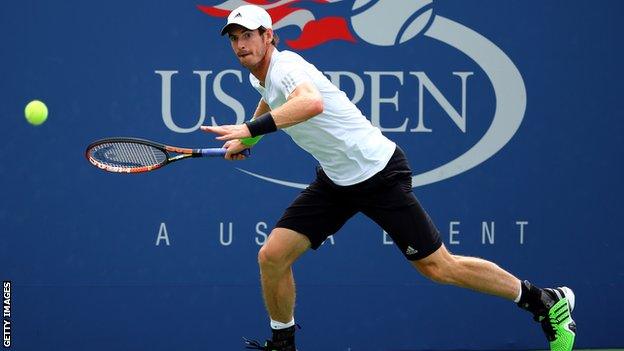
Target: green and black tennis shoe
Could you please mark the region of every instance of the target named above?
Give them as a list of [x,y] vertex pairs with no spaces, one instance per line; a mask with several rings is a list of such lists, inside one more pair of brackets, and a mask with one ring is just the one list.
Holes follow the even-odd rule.
[[569,351],[573,350],[576,332],[576,325],[571,315],[575,305],[575,296],[572,290],[566,287],[548,288],[542,290],[551,297],[554,303],[549,308],[546,315],[536,316],[536,320],[540,322],[543,330],[549,342],[551,351]]

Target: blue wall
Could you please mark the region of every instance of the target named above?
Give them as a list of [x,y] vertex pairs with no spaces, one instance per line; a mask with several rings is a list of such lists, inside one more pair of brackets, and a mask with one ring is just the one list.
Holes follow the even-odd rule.
[[[241,336],[268,336],[268,321],[262,305],[256,262],[258,244],[300,189],[260,179],[239,169],[281,181],[304,184],[313,180],[315,161],[281,133],[264,138],[251,159],[238,163],[209,160],[185,161],[158,171],[136,176],[107,174],[92,167],[83,157],[86,144],[106,136],[139,136],[178,146],[209,147],[221,145],[203,132],[178,133],[165,121],[162,71],[177,71],[171,82],[172,120],[179,128],[193,128],[201,117],[222,124],[237,121],[235,102],[225,103],[219,89],[245,107],[241,116],[251,116],[258,98],[232,54],[227,40],[217,35],[224,20],[201,12],[196,5],[219,5],[210,1],[131,1],[127,2],[44,1],[8,1],[0,9],[0,188],[0,278],[12,281],[12,347],[16,350],[241,350]],[[377,105],[382,128],[405,127],[403,131],[384,132],[405,149],[416,174],[414,191],[435,220],[449,249],[456,253],[484,257],[541,286],[568,285],[577,292],[578,347],[624,346],[617,317],[624,311],[619,293],[624,287],[621,228],[624,131],[621,108],[622,55],[620,18],[624,7],[621,1],[434,1],[430,18],[424,12],[425,28],[412,39],[390,46],[376,45],[369,32],[392,27],[383,15],[374,29],[354,25],[357,12],[376,11],[370,4],[353,12],[351,0],[325,4],[304,1],[297,6],[318,18],[342,17],[355,41],[334,40],[298,52],[326,72],[353,72],[363,84],[359,107],[369,117]],[[430,282],[413,271],[394,246],[385,244],[382,231],[364,216],[357,216],[319,250],[307,254],[294,266],[298,285],[297,321],[304,327],[298,334],[302,350],[526,349],[547,347],[538,325],[508,301]],[[40,127],[29,126],[22,117],[25,103],[36,98],[48,103],[50,119]],[[487,141],[470,162],[456,159],[481,141],[494,124],[493,133],[509,140]],[[297,26],[279,28],[283,50],[302,33]],[[206,74],[205,116],[200,116],[200,74]],[[339,82],[351,98],[357,93],[356,84],[345,77]],[[431,132],[415,132],[421,105],[424,124]],[[451,105],[444,108],[435,95],[436,88]],[[378,99],[373,96],[376,75],[380,77]],[[398,107],[382,100],[396,95]],[[230,70],[215,88],[216,75]],[[423,174],[450,164],[448,169]],[[451,109],[462,118],[453,121]]]

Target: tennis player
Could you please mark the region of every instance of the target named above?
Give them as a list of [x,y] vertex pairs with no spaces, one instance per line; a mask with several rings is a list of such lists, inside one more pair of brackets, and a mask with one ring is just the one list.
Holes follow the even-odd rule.
[[229,36],[232,49],[242,65],[249,70],[251,84],[261,96],[252,120],[239,125],[203,126],[202,130],[218,134],[218,139],[226,141],[227,159],[244,159],[238,153],[254,144],[259,137],[281,129],[320,163],[314,182],[297,197],[280,218],[258,255],[263,295],[270,319],[272,338],[262,345],[256,341],[247,341],[248,347],[274,351],[295,351],[295,325],[294,317],[295,287],[291,266],[307,249],[317,249],[329,235],[336,233],[346,221],[358,212],[362,212],[386,231],[411,265],[422,274],[435,282],[454,285],[505,298],[531,313],[542,326],[552,350],[572,350],[576,327],[571,315],[574,304],[574,294],[568,287],[540,289],[526,280],[522,281],[493,263],[479,258],[452,255],[444,246],[437,229],[412,192],[412,172],[404,152],[368,121],[354,104],[313,65],[294,52],[276,50],[277,38],[272,29],[272,21],[266,10],[254,5],[244,5],[231,12],[220,34]]

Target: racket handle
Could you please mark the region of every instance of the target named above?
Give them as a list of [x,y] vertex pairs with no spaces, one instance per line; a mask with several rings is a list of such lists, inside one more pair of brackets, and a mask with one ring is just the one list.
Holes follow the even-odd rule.
[[[200,149],[201,156],[206,157],[224,157],[227,151],[227,149],[223,148],[208,148],[204,149]],[[250,155],[250,149],[246,149],[239,153],[247,157]]]

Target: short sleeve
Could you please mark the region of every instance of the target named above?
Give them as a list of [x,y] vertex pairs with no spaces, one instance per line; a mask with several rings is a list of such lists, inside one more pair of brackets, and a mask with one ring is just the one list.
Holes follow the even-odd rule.
[[312,82],[310,77],[301,66],[293,63],[285,63],[279,67],[279,69],[274,69],[271,75],[272,83],[277,90],[284,95],[285,99],[289,97],[296,88],[298,86],[303,83]]

